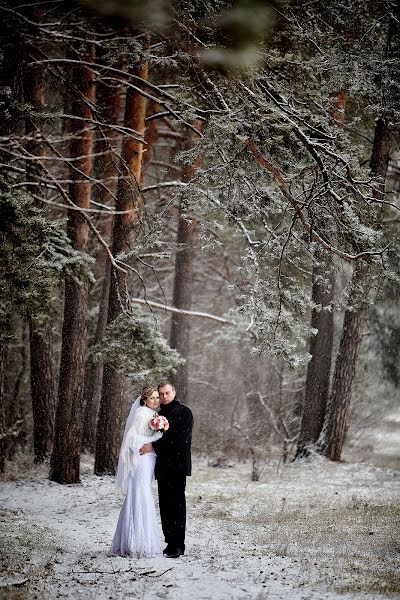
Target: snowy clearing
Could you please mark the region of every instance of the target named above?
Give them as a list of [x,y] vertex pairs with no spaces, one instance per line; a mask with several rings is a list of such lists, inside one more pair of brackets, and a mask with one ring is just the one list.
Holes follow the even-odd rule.
[[2,546],[0,597],[15,600],[42,598],[122,599],[126,598],[186,600],[263,599],[291,599],[295,600],[400,598],[400,579],[397,571],[400,546],[397,539],[400,518],[400,471],[374,467],[364,464],[336,464],[325,461],[284,465],[266,464],[259,483],[250,483],[250,465],[242,464],[220,469],[208,467],[205,462],[195,461],[194,476],[187,481],[188,514],[187,555],[177,560],[165,559],[138,560],[106,557],[123,497],[115,491],[112,477],[94,477],[90,458],[83,463],[82,485],[63,486],[47,481],[44,468],[32,470],[29,479],[2,483],[0,513]]

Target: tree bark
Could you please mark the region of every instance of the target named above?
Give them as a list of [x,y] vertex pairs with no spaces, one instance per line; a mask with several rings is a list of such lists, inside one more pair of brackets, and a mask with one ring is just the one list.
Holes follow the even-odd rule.
[[[341,338],[336,361],[331,393],[324,425],[319,444],[322,453],[331,460],[336,461],[340,460],[342,450],[346,435],[352,386],[355,374],[357,355],[361,339],[363,326],[368,305],[368,295],[372,282],[371,265],[367,262],[358,262],[355,267],[351,283],[351,289],[348,306],[345,313]],[[381,117],[376,123],[374,140],[370,165],[371,173],[379,180],[372,195],[378,200],[383,198],[386,176],[390,153],[391,130],[385,121]]]
[[[102,391],[97,425],[94,473],[98,475],[115,473],[120,442],[120,427],[122,410],[123,388],[123,378],[111,365],[104,365]],[[130,211],[126,214],[116,215],[114,219],[112,251],[114,257],[128,248],[133,224],[136,220],[139,207],[138,187],[141,177],[143,148],[143,144],[125,135],[122,144],[122,169],[125,175],[120,178],[118,184],[116,209],[120,211]],[[112,268],[110,285],[107,323],[111,323],[129,306],[129,302],[126,277],[119,271]],[[132,88],[128,88],[126,95],[124,125],[143,135],[145,130],[146,99]],[[132,72],[142,78],[147,80],[148,72],[148,66],[145,62]]]
[[[295,459],[309,456],[311,450],[317,443],[323,427],[327,404],[328,405],[333,344],[334,320],[333,306],[335,282],[335,276],[333,256],[317,246],[313,262],[312,285],[312,300],[313,306],[311,318],[311,328],[317,330],[316,335],[310,338],[310,351],[311,358],[307,370],[305,392],[299,436],[296,452]],[[334,95],[330,112],[331,124],[342,129],[344,122],[346,99],[346,92],[342,90]],[[319,229],[323,230],[323,224],[319,218]]]
[[300,431],[295,459],[308,456],[312,447],[316,444],[322,430],[329,393],[333,337],[333,301],[335,280],[333,262],[333,257],[318,247],[315,253],[312,278],[312,298],[313,306],[311,318],[311,328],[317,330],[317,334],[310,338],[310,349],[311,359],[308,364],[304,399]]
[[[85,384],[84,401],[85,409],[82,442],[82,450],[86,450],[93,453],[95,449],[96,427],[102,386],[103,366],[101,359],[89,355],[86,366],[85,373]],[[109,294],[111,266],[108,262],[104,265],[103,278],[102,293],[100,301],[99,312],[93,344],[100,343],[105,333],[107,322],[107,313]]]
[[[197,219],[184,217],[185,203],[181,197],[179,212],[179,216],[177,236],[177,249],[175,263],[175,272],[173,294],[173,306],[179,309],[191,310],[192,304],[193,282],[193,266],[194,262]],[[190,318],[186,315],[174,313],[171,320],[170,346],[178,351],[181,357],[185,359],[185,363],[178,366],[175,374],[172,379],[180,397],[184,399],[188,397],[189,387],[188,383],[190,344],[190,331],[191,325]],[[182,174],[182,182],[190,182],[201,163],[201,155],[191,164],[184,167]],[[184,147],[188,149],[192,148],[195,144],[197,137],[193,131],[188,131]],[[201,127],[200,121],[194,121],[193,126],[200,131]]]
[[[58,401],[56,414],[53,451],[50,468],[50,479],[59,483],[78,483],[80,476],[80,450],[82,434],[85,362],[87,346],[87,328],[88,284],[86,280],[80,282],[70,279],[65,283],[65,296]],[[84,178],[91,174],[92,164],[93,132],[90,123],[74,120],[70,125],[75,134],[70,151],[72,157],[81,157],[73,162],[82,173],[71,170],[70,196],[74,204],[84,209],[90,206],[90,181]],[[75,96],[72,103],[73,114],[88,120],[92,117],[90,105],[94,100],[95,88],[90,68],[81,66],[73,69],[72,78],[73,85],[81,92],[82,96]],[[87,245],[88,233],[88,224],[79,211],[71,210],[68,216],[67,232],[76,250],[84,251]],[[95,60],[94,45],[88,45],[84,58],[87,63]]]
[[[0,28],[1,51],[0,86],[0,104],[1,108],[0,131],[1,136],[7,137],[11,134],[23,134],[23,122],[19,105],[23,100],[23,72],[25,64],[25,52],[21,34],[12,19],[3,19]],[[0,473],[4,472],[6,459],[9,446],[10,433],[7,421],[9,400],[9,396],[6,391],[6,380],[8,364],[9,346],[12,340],[12,332],[11,315],[3,315],[0,324]],[[10,163],[10,156],[7,152],[0,150],[0,161],[5,164]],[[2,173],[6,178],[7,169],[3,168]],[[13,91],[10,98],[9,90]]]
[[5,398],[5,377],[7,357],[7,343],[5,339],[1,339],[4,336],[0,335],[0,474],[3,473],[5,469],[5,462],[7,447],[6,429]]
[[367,306],[367,299],[370,286],[370,264],[362,262],[356,265],[353,275],[351,285],[352,289],[349,300],[349,306],[345,312],[344,320],[339,348],[336,361],[331,393],[320,445],[324,455],[334,461],[340,458],[346,434],[351,392],[356,369],[356,363]]
[[[95,145],[95,154],[99,156],[95,159],[94,170],[97,179],[104,182],[104,187],[99,187],[94,194],[94,199],[101,205],[113,206],[113,195],[115,195],[117,184],[117,157],[114,153],[120,137],[118,132],[112,128],[107,128],[106,132],[99,132],[99,137]],[[86,366],[85,385],[85,411],[82,444],[82,448],[94,453],[95,447],[96,424],[101,393],[103,368],[102,361],[89,355]],[[107,311],[108,307],[111,269],[106,250],[100,245],[97,260],[96,271],[103,279],[97,324],[93,344],[98,344],[103,338],[107,323]],[[120,115],[122,96],[120,86],[111,87],[97,83],[97,107],[102,110],[103,121],[109,125],[118,124]],[[109,217],[104,218],[99,229],[107,243],[111,243],[113,220]],[[105,151],[108,154],[102,155]]]
[[154,146],[158,136],[158,127],[159,119],[155,118],[151,119],[151,117],[157,114],[160,110],[160,105],[156,102],[152,100],[150,107],[149,114],[146,120],[146,129],[145,133],[146,147],[143,153],[142,168],[141,178],[141,182],[143,182],[144,173],[149,166],[153,155],[154,150]]
[[55,397],[51,343],[51,329],[47,324],[44,331],[30,322],[30,374],[33,420],[33,435],[35,462],[40,463],[47,457],[51,450],[53,435],[54,419]]
[[[35,462],[39,463],[43,461],[50,452],[52,443],[54,422],[55,398],[55,385],[52,361],[51,326],[49,319],[39,325],[32,314],[29,320],[30,366],[30,375],[33,421],[33,433]],[[40,157],[47,155],[45,147],[35,140],[35,134],[37,130],[41,130],[40,122],[37,117],[29,117],[25,119],[25,130],[32,138],[27,144],[27,149],[30,154],[38,157],[38,161],[27,161],[26,173],[28,181],[37,183],[36,188],[28,188],[28,192],[34,189],[37,206],[43,207],[43,201],[44,193],[40,186]],[[24,100],[32,106],[36,114],[44,112],[46,104],[45,99],[45,79],[42,65],[37,65],[24,68]],[[42,15],[41,7],[33,5],[28,13],[32,21],[40,23]],[[26,47],[26,54],[29,62],[37,56],[37,49],[29,42]]]

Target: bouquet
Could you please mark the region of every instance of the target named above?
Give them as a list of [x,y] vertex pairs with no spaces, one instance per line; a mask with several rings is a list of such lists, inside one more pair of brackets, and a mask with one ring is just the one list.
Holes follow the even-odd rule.
[[169,426],[169,422],[168,421],[164,416],[155,414],[152,418],[149,423],[149,427],[154,431],[160,431],[164,432],[168,430]]

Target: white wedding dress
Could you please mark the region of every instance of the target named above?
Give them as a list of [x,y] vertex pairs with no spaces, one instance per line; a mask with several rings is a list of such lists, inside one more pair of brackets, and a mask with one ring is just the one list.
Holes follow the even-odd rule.
[[139,450],[143,445],[160,439],[162,433],[152,431],[149,427],[149,422],[155,412],[145,406],[141,406],[135,409],[132,425],[128,421],[121,449],[117,477],[117,487],[126,492],[126,496],[120,513],[109,556],[118,555],[139,558],[149,558],[162,555],[162,551],[156,516],[156,511],[151,486],[155,466],[156,456],[154,452],[139,455]]

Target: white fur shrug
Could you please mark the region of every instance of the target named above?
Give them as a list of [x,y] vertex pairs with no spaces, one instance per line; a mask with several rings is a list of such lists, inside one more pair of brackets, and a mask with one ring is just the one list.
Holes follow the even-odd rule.
[[121,448],[121,455],[123,466],[123,482],[122,489],[125,489],[126,480],[129,474],[137,468],[139,457],[139,449],[145,444],[156,441],[162,437],[162,432],[157,432],[150,429],[149,424],[152,417],[156,414],[155,411],[145,406],[140,406],[137,410],[134,417],[132,425],[127,433],[123,444]]

